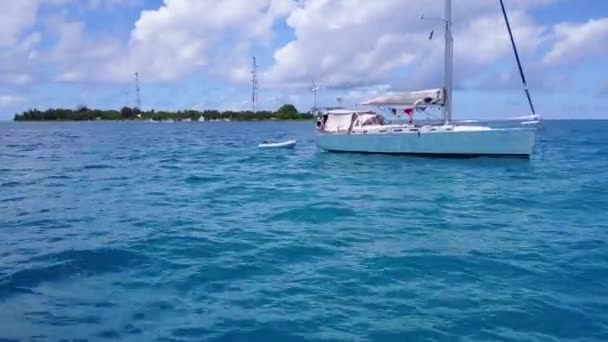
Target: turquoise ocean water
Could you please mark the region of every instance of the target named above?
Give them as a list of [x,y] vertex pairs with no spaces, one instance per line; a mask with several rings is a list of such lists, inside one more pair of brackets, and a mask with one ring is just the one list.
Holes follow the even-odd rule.
[[[397,156],[322,153],[315,148],[312,123],[192,123],[170,124],[122,123],[0,123],[0,340],[236,341],[607,341],[608,331],[608,121],[550,121],[545,123],[533,159],[438,159]],[[260,151],[255,145],[268,138],[299,140],[295,150]]]

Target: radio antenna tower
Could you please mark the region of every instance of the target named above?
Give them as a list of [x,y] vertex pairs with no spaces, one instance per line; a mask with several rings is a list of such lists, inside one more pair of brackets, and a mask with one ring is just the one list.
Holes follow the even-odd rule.
[[251,99],[252,103],[252,113],[256,113],[257,108],[258,96],[258,89],[257,68],[256,59],[257,58],[253,57],[252,64],[252,72],[251,70],[252,78],[252,95]]
[[135,72],[135,79],[136,97],[136,108],[141,109],[141,102],[140,91],[139,80],[139,76],[138,72]]

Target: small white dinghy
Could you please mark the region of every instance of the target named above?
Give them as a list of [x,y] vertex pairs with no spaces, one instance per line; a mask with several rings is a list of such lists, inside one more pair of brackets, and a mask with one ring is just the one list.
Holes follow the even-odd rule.
[[264,142],[258,145],[258,148],[266,149],[273,148],[293,148],[296,144],[296,140],[288,140],[290,141],[278,142]]

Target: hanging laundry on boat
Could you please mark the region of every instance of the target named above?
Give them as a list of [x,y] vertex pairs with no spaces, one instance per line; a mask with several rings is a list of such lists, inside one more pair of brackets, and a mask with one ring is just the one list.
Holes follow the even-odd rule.
[[405,114],[408,115],[410,124],[413,123],[413,119],[414,109],[412,108],[405,108],[404,111]]

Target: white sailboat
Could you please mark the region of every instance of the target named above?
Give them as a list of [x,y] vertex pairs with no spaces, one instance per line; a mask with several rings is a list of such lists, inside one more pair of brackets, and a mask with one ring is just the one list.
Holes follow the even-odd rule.
[[533,150],[536,133],[536,125],[539,121],[531,101],[504,6],[501,0],[501,4],[526,92],[533,115],[527,119],[521,126],[509,128],[495,128],[479,125],[454,123],[451,118],[452,111],[453,38],[452,33],[451,0],[445,0],[445,7],[445,54],[445,83],[443,88],[396,94],[374,98],[364,102],[360,105],[391,108],[394,114],[398,109],[404,110],[409,114],[428,107],[442,107],[443,123],[432,125],[417,125],[412,120],[407,124],[387,124],[382,116],[373,111],[361,110],[331,110],[323,112],[316,122],[318,133],[316,141],[318,147],[326,151],[345,152],[407,154],[458,156],[512,156],[529,158]]

